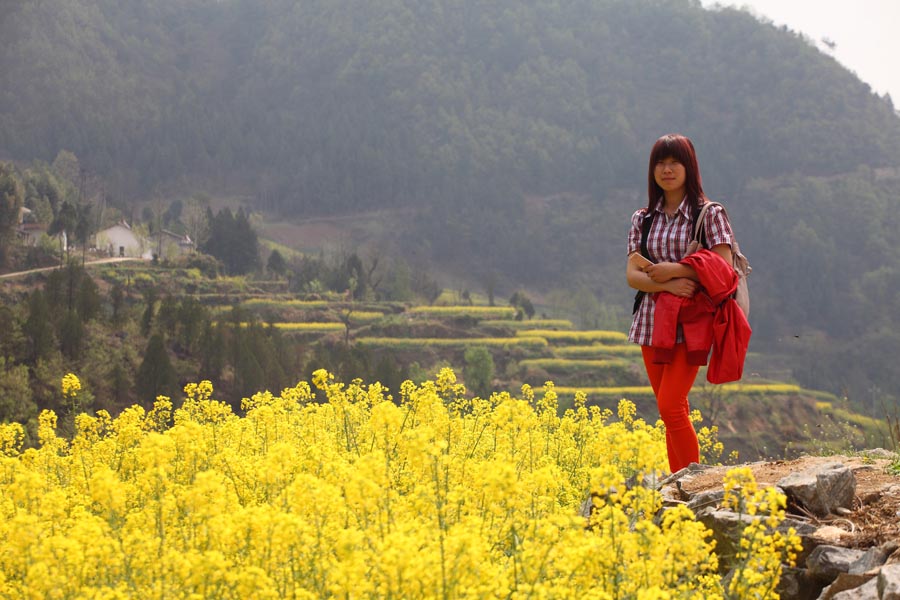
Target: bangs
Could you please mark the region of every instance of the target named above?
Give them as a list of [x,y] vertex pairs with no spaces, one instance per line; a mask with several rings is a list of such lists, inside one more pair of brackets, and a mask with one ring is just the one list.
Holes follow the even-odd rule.
[[657,139],[651,151],[648,172],[648,210],[653,210],[656,206],[663,191],[656,182],[654,174],[656,165],[663,160],[672,159],[677,161],[685,167],[685,191],[693,207],[697,207],[705,197],[702,186],[702,182],[694,146],[690,139],[680,134],[668,134]]
[[662,137],[655,143],[650,156],[650,164],[653,165],[665,159],[671,158],[676,160],[685,166],[692,165],[694,153],[689,140],[682,136],[668,135]]

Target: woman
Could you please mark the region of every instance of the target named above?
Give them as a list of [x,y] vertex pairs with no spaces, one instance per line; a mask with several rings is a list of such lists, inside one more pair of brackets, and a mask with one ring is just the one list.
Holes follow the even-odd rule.
[[[628,259],[626,275],[629,286],[644,293],[636,305],[629,337],[631,341],[641,345],[644,363],[666,431],[667,452],[670,469],[673,473],[699,460],[699,444],[690,416],[688,395],[700,367],[694,359],[690,361],[680,325],[676,336],[674,350],[666,363],[655,362],[652,346],[656,292],[668,292],[678,297],[691,298],[698,289],[698,274],[693,268],[679,263],[687,254],[693,231],[693,217],[708,200],[704,194],[694,145],[687,137],[675,133],[658,138],[650,154],[648,174],[648,205],[634,213],[628,239]],[[704,219],[705,247],[720,255],[729,266],[732,262],[731,247],[733,236],[726,214],[721,206],[713,205],[707,209]],[[647,256],[654,264],[648,265],[641,255],[642,224],[646,214],[652,218],[646,246]]]

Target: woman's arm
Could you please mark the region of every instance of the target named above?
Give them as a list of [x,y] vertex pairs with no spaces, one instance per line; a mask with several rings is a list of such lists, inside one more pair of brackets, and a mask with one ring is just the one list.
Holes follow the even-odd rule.
[[[655,264],[645,268],[644,271],[652,281],[659,283],[663,283],[672,279],[679,278],[687,278],[697,282],[698,277],[693,268],[678,263],[664,262]],[[730,265],[732,264],[732,253],[729,244],[719,244],[710,249],[714,252],[718,254]]]
[[[640,265],[637,253],[632,253],[629,257],[626,269],[626,278],[629,286],[635,289],[649,293],[666,291],[682,297],[691,297],[699,285],[694,281],[685,277],[674,277],[662,282],[653,281],[647,271],[661,265],[653,265],[643,270]],[[661,263],[680,267],[678,263]],[[692,268],[685,268],[697,277]]]
[[732,251],[730,245],[723,243],[724,244],[719,244],[712,247],[711,250],[715,252],[721,256],[725,260],[727,264],[732,265],[733,261]]
[[645,269],[645,272],[650,279],[657,283],[664,283],[676,278],[686,278],[695,281],[699,279],[693,268],[678,263],[666,262],[662,262],[650,266]]

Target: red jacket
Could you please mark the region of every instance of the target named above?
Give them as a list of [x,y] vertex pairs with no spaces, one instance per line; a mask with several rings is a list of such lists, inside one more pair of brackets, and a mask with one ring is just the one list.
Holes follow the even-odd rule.
[[663,363],[671,362],[678,326],[681,325],[688,352],[689,364],[705,365],[711,349],[712,353],[706,378],[713,384],[739,380],[742,375],[744,361],[752,332],[745,316],[732,297],[738,282],[738,278],[732,267],[718,253],[703,249],[682,259],[679,263],[691,267],[697,273],[701,289],[690,298],[681,298],[665,292],[658,293],[656,298],[652,342],[654,349],[654,362]]

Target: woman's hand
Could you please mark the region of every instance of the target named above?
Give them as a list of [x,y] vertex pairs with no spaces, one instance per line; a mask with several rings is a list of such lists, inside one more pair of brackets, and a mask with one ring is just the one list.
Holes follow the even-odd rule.
[[688,298],[692,297],[697,290],[699,284],[691,279],[679,277],[680,278],[669,279],[663,286],[666,291],[676,296]]
[[657,283],[664,283],[679,277],[684,277],[685,273],[683,273],[684,268],[677,263],[667,262],[662,262],[648,266],[643,269],[647,274],[651,280]]

